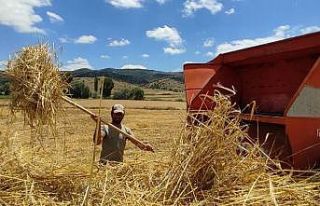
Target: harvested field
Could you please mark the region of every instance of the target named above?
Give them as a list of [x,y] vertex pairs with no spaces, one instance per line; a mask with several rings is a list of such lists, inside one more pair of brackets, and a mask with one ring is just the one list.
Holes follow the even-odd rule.
[[[186,106],[186,102],[181,102],[161,101],[141,101],[121,100],[102,100],[102,108],[111,108],[112,104],[118,103],[123,104],[126,108],[131,109],[139,109],[168,110],[185,110]],[[86,107],[91,108],[97,108],[99,100],[76,100],[74,101]],[[65,105],[68,106],[70,105]]]
[[[122,104],[128,109],[137,109],[156,110],[182,110],[184,111],[186,107],[186,103],[184,102],[162,101],[142,101],[122,100],[102,100],[102,109],[105,110],[109,107],[110,109],[113,104],[118,103]],[[73,101],[87,108],[92,109],[98,109],[99,104],[99,100],[97,99],[90,99],[92,100],[84,99],[74,99]],[[0,108],[5,108],[9,106],[10,104],[10,99],[1,99],[0,102]],[[67,103],[64,103],[64,107],[72,110],[73,108],[72,106]]]
[[[90,176],[92,152],[92,135],[95,125],[88,115],[74,109],[67,107],[64,112],[59,114],[57,136],[49,138],[43,138],[34,134],[27,126],[23,126],[23,118],[19,112],[14,121],[10,121],[8,108],[1,108],[1,147],[0,158],[1,162],[0,177],[0,202],[4,205],[105,205],[244,205],[317,205],[319,201],[320,173],[316,171],[309,171],[309,177],[293,177],[291,173],[285,173],[279,169],[277,161],[272,161],[255,145],[247,149],[248,156],[238,155],[239,138],[246,138],[245,127],[239,126],[237,111],[233,110],[226,99],[222,99],[221,106],[215,111],[209,113],[212,118],[212,124],[195,127],[185,130],[184,125],[185,114],[183,110],[157,110],[135,109],[128,107],[125,121],[137,137],[152,144],[156,149],[155,153],[141,152],[129,142],[125,150],[125,163],[114,167],[94,168],[94,174]],[[104,110],[103,115],[109,117],[109,112]]]
[[[89,180],[92,155],[92,136],[95,128],[95,124],[88,115],[76,109],[68,107],[59,117],[59,123],[57,124],[58,132],[57,137],[45,138],[39,141],[38,137],[31,138],[31,131],[29,127],[23,125],[23,116],[19,112],[13,122],[10,122],[10,115],[8,107],[1,107],[1,141],[0,158],[1,162],[0,177],[1,181],[0,186],[0,204],[20,205],[21,204],[38,204],[53,205],[58,204],[69,205],[77,205],[81,200]],[[142,140],[152,143],[156,150],[155,154],[141,151],[132,144],[128,142],[125,153],[125,164],[114,173],[108,170],[112,176],[117,174],[120,179],[130,177],[133,181],[137,174],[143,178],[148,178],[153,172],[157,172],[156,168],[160,170],[165,169],[169,157],[174,138],[178,136],[184,116],[184,110],[159,110],[131,109],[129,105],[125,120],[136,136]],[[99,179],[95,184],[100,181],[104,182],[107,173],[105,170],[97,173]],[[105,204],[117,203],[118,200],[109,199],[110,193],[106,197]],[[102,112],[105,117],[110,118],[110,112],[105,109]],[[94,102],[88,100],[80,103],[94,105]],[[126,101],[130,106],[139,103],[132,101]],[[150,104],[150,102],[140,102],[141,108],[145,107],[144,103]],[[103,188],[96,188],[98,193],[103,192]],[[27,197],[25,193],[25,188],[29,191]],[[113,104],[109,102],[105,106]],[[157,104],[152,106],[156,108]],[[138,182],[147,180],[138,180]],[[71,200],[74,198],[78,200]],[[128,205],[130,201],[128,198]]]

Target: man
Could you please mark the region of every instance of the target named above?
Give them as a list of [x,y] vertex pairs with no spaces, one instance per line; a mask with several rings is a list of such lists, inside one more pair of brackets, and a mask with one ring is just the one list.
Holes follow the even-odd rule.
[[[100,157],[100,163],[105,164],[110,161],[113,162],[123,162],[123,156],[126,143],[127,137],[115,129],[107,125],[101,125],[100,120],[98,127],[102,129],[98,130],[97,140],[96,142],[98,145],[102,143],[102,149]],[[116,104],[112,106],[111,112],[111,116],[112,120],[111,124],[129,135],[133,136],[132,130],[121,123],[124,117],[125,113],[125,109],[123,105],[119,104]],[[153,151],[152,145],[148,144],[141,144],[131,140],[136,146],[143,150],[149,151]],[[97,116],[91,116],[95,121],[99,121]]]

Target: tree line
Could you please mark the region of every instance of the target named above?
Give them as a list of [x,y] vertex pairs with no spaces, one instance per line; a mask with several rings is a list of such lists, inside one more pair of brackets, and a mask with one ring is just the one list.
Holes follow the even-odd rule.
[[[100,98],[100,93],[101,93],[99,85],[99,79],[96,75],[94,78],[94,87],[93,91],[90,91],[90,88],[86,85],[84,80],[73,80],[73,75],[69,72],[65,72],[62,76],[63,80],[70,85],[69,89],[66,95],[73,98],[80,98],[84,99],[89,98]],[[130,89],[123,89],[119,91],[114,92],[112,99],[121,99],[144,100],[144,90],[138,87]],[[111,98],[111,94],[114,87],[114,81],[109,77],[100,77],[101,81],[103,79],[103,85],[102,98]],[[10,95],[10,81],[4,78],[0,78],[0,95]]]
[[[85,84],[84,80],[80,81],[74,81],[71,83],[70,96],[73,98],[99,98],[101,93],[99,86],[99,82],[98,77],[94,77],[94,90],[95,91],[91,92],[89,87]],[[144,98],[144,90],[138,87],[130,89],[123,89],[119,91],[114,92],[113,96],[112,97],[113,99],[136,100],[143,100]],[[110,98],[111,96],[112,91],[114,87],[114,83],[112,79],[108,77],[104,77],[103,82],[103,86],[102,97],[105,98]]]

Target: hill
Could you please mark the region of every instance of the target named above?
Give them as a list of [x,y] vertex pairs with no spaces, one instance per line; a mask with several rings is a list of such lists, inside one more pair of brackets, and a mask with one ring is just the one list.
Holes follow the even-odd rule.
[[110,77],[113,79],[119,81],[127,82],[133,84],[143,85],[148,84],[155,81],[163,79],[171,79],[181,83],[183,83],[183,77],[182,72],[165,72],[152,70],[132,69],[119,69],[107,68],[99,70],[93,70],[85,68],[83,68],[71,72],[74,78],[75,77],[85,77],[106,76]]
[[[139,85],[126,82],[123,81],[113,80],[114,84],[114,89],[113,87],[112,93],[119,91],[126,88],[131,89],[135,87],[140,87],[144,90],[145,94],[145,100],[162,101],[184,101],[185,96],[183,90],[171,90],[160,88],[153,88],[152,89],[150,85],[141,86]],[[94,93],[94,78],[92,77],[75,77],[74,76],[73,81],[82,81],[86,84],[85,85],[89,87],[90,91],[90,92]],[[179,88],[181,88],[180,85]]]
[[[143,88],[145,92],[145,98],[148,100],[162,100],[179,101],[183,101],[184,97],[184,93],[183,78],[182,72],[166,72],[150,70],[132,69],[119,69],[107,68],[100,70],[94,70],[83,68],[73,71],[69,72],[73,75],[73,81],[84,81],[87,86],[89,86],[91,92],[94,92],[93,86],[94,82],[94,77],[105,76],[112,78],[115,84],[115,86],[112,92],[118,91],[124,88],[128,88],[139,87]],[[7,78],[0,75],[0,88],[8,81]],[[66,71],[62,71],[62,73],[66,73]]]
[[145,85],[144,86],[148,88],[154,89],[158,89],[172,91],[180,92],[184,91],[184,87],[183,83],[174,79],[166,78],[164,79],[162,79],[156,80]]

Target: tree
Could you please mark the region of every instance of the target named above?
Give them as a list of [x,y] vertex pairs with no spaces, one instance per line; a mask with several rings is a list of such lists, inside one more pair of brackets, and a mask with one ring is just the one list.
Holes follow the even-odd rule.
[[130,96],[131,98],[129,99],[138,100],[143,100],[144,98],[144,90],[138,87],[134,88],[130,91]]
[[89,87],[85,85],[84,81],[80,82],[78,81],[71,83],[71,88],[70,92],[72,95],[72,97],[77,98],[89,98],[90,96],[90,91]]
[[128,89],[126,88],[121,90],[114,93],[113,98],[114,99],[121,99],[126,100],[130,99],[135,100],[143,100],[144,98],[144,90],[138,87],[132,89]]
[[111,94],[111,92],[114,87],[114,83],[112,79],[108,77],[105,77],[104,80],[103,93],[103,97],[109,97]]
[[114,91],[113,98],[113,99],[117,99],[126,100],[130,98],[130,90],[126,88],[119,91],[115,92]]
[[5,82],[1,84],[0,87],[0,95],[9,95],[10,93],[10,82]]
[[96,75],[94,78],[94,90],[97,94],[98,88],[98,78]]

